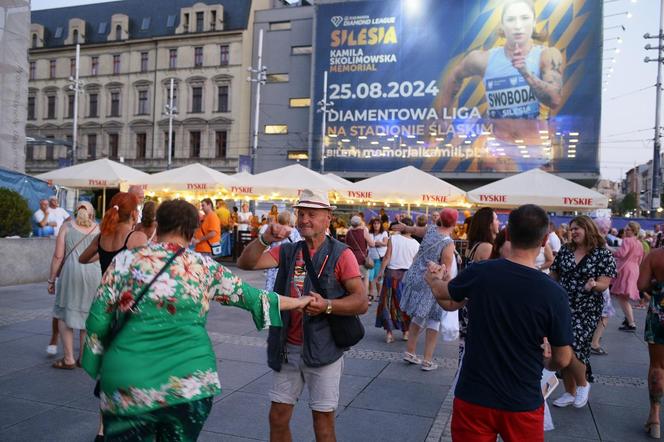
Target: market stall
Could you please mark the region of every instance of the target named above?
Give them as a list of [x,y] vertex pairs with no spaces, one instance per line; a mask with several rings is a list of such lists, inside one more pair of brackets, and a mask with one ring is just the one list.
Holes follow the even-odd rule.
[[194,163],[182,167],[161,172],[148,176],[141,184],[145,185],[147,192],[149,196],[182,198],[189,199],[196,199],[207,196],[221,198],[230,192],[230,189],[237,184],[237,180],[233,177],[198,163]]

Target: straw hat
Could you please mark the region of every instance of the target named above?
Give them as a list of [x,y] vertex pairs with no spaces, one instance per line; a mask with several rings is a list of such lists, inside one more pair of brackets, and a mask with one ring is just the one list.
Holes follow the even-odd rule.
[[297,208],[307,208],[318,209],[335,210],[337,206],[330,206],[328,197],[326,193],[317,192],[309,189],[305,189],[301,192],[299,201],[292,207]]

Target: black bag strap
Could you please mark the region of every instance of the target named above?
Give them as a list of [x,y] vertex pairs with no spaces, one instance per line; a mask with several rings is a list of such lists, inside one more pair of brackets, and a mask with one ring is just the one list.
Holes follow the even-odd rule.
[[[327,295],[321,285],[319,279],[318,274],[315,270],[306,241],[300,241],[300,247],[302,248],[303,258],[307,272],[307,276],[310,280],[313,286],[317,293],[321,295],[322,297],[327,298]],[[322,274],[326,267],[329,259],[325,259],[323,266],[320,271],[320,274]],[[332,250],[328,251],[331,252]]]
[[127,312],[123,316],[121,322],[120,320],[116,321],[115,326],[111,330],[107,339],[106,344],[107,348],[122,329],[122,328],[131,316],[131,311],[137,306],[154,282],[161,276],[177,257],[181,255],[186,250],[183,246],[173,254],[159,271],[146,286],[144,286],[138,296],[131,305]]

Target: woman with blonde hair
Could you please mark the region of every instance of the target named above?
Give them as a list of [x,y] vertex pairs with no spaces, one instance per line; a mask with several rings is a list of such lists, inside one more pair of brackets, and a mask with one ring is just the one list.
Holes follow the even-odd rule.
[[48,282],[48,294],[56,294],[53,317],[58,319],[59,334],[63,345],[63,358],[55,361],[52,366],[58,369],[73,369],[80,364],[80,357],[74,358],[73,338],[75,329],[79,330],[80,350],[82,352],[85,335],[85,323],[98,285],[101,279],[100,267],[96,262],[89,266],[81,265],[78,258],[81,253],[94,240],[94,234],[98,232],[98,226],[94,220],[95,213],[91,204],[87,201],[79,202],[74,221],[62,225],[56,240],[56,245],[51,264],[50,275]]
[[625,320],[618,330],[630,332],[637,330],[630,300],[636,302],[640,301],[639,291],[637,287],[637,282],[639,275],[639,266],[645,255],[643,246],[638,238],[640,230],[640,226],[636,221],[631,221],[624,227],[624,235],[621,245],[613,253],[617,261],[617,271],[618,275],[611,287],[611,294],[617,298],[625,316]]
[[588,399],[592,374],[589,359],[593,334],[602,314],[603,304],[602,292],[608,287],[616,272],[615,261],[596,225],[589,217],[584,215],[574,218],[570,223],[571,242],[562,246],[550,269],[550,274],[553,279],[559,282],[568,294],[572,320],[572,329],[574,340],[572,345],[575,355],[570,365],[561,371],[566,392],[552,403],[558,407],[566,407],[572,405],[576,408],[584,408]]

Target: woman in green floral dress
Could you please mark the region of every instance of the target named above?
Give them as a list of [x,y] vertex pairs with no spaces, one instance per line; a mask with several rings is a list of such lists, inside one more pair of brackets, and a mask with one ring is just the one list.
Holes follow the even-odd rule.
[[118,254],[103,277],[86,323],[88,333],[82,363],[83,367],[92,377],[100,380],[100,395],[106,440],[196,440],[211,409],[213,396],[221,392],[214,352],[205,327],[210,300],[241,308],[249,311],[258,329],[281,324],[280,310],[301,309],[309,303],[309,297],[298,299],[284,297],[251,287],[216,262],[188,249],[179,255],[155,281],[129,316],[120,332],[105,348],[113,317],[119,312],[123,314],[128,311],[141,291],[179,250],[187,247],[198,224],[197,210],[185,200],[162,202],[157,212],[157,242]]

